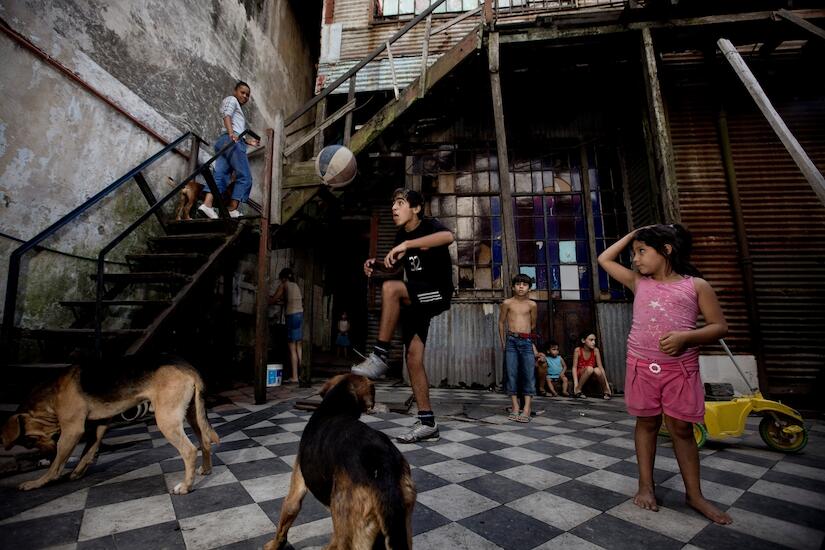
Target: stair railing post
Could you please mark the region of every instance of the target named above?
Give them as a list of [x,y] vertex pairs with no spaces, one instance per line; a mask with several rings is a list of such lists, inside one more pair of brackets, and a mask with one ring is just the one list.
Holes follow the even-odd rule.
[[391,44],[388,40],[386,43],[386,47],[391,73],[392,83],[394,92],[394,96],[396,100],[398,99],[400,94],[399,91],[393,57],[391,50]]
[[427,84],[426,86],[427,73],[428,57],[429,43],[432,21],[432,16],[430,13],[426,20],[422,49],[421,68],[420,85],[418,93],[418,98],[423,98],[426,92]]
[[[353,118],[353,112],[349,111],[345,118],[344,133],[343,142],[344,146],[349,147],[352,134]],[[353,74],[349,79],[348,102],[352,102],[355,98],[356,86],[356,80],[357,74]]]
[[[271,188],[273,167],[275,133],[274,129],[265,129],[265,155],[263,173],[260,230],[258,253],[256,307],[255,356],[254,379],[255,404],[262,404],[266,402],[266,363],[269,337],[268,316],[268,306],[270,267],[270,221],[272,190]],[[279,110],[276,114],[276,125],[283,125],[283,115]]]
[[[326,98],[319,102],[316,108],[316,112],[315,127],[317,128],[321,126],[326,116],[327,101]],[[313,151],[313,156],[317,157],[324,145],[324,131],[322,128],[315,136]]]

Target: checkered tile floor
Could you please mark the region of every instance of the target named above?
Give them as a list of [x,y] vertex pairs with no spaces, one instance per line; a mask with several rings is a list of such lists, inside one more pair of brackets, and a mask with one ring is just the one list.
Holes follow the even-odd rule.
[[[810,442],[804,454],[787,456],[768,450],[758,437],[755,421],[744,438],[710,443],[701,451],[704,494],[733,516],[733,526],[714,526],[685,506],[678,467],[668,440],[660,439],[655,475],[661,512],[646,512],[631,504],[637,476],[632,437],[633,421],[624,411],[621,401],[538,399],[539,414],[528,425],[508,422],[503,412],[509,400],[501,394],[458,390],[433,390],[432,400],[462,411],[440,421],[441,441],[416,445],[399,445],[412,466],[418,494],[413,523],[415,548],[429,549],[670,548],[820,548],[825,537],[825,426],[812,422]],[[113,548],[259,548],[273,535],[303,427],[309,416],[288,403],[244,409],[222,407],[209,415],[221,438],[212,475],[197,478],[195,492],[182,497],[168,492],[182,477],[182,462],[153,425],[137,424],[111,431],[96,465],[81,480],[60,482],[29,493],[17,492],[13,487],[36,472],[0,480],[0,548],[108,549]],[[321,548],[328,542],[332,524],[327,510],[309,495],[289,535],[295,549]],[[403,432],[415,419],[390,412],[361,419],[391,436]],[[381,386],[377,399],[398,401],[410,393],[408,388]]]

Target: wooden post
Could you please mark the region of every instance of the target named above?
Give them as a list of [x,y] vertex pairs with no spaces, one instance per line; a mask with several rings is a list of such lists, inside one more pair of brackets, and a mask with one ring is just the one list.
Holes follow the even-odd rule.
[[[256,307],[254,386],[255,400],[256,404],[262,404],[266,402],[266,365],[269,335],[268,314],[270,251],[270,227],[272,171],[275,134],[274,129],[267,129],[265,133],[266,145],[263,173],[260,230],[258,253]],[[276,115],[276,123],[283,120],[279,111]]]
[[316,264],[315,255],[311,251],[306,255],[307,261],[304,281],[303,298],[303,308],[304,314],[302,348],[302,360],[299,369],[299,378],[301,387],[309,387],[311,383],[312,347],[315,314],[314,293]]
[[678,192],[669,130],[666,119],[666,115],[658,77],[655,51],[653,45],[650,29],[646,27],[642,29],[642,61],[649,114],[651,122],[650,128],[655,156],[657,183],[661,191],[662,204],[666,223],[677,223],[681,220],[678,205]]
[[755,77],[730,41],[721,37],[717,42],[719,48],[753,99],[760,110],[803,174],[821,202],[825,205],[825,179],[822,175],[774,108]]
[[275,116],[274,133],[272,155],[270,196],[269,221],[271,225],[281,225],[282,221],[282,205],[284,158],[283,153],[285,146],[285,141],[284,116],[282,110],[277,110]]
[[426,20],[422,50],[420,81],[420,86],[418,92],[418,97],[423,98],[427,89],[427,66],[429,47],[429,42],[431,30],[432,19],[432,15],[429,15]]
[[[351,110],[347,112],[345,119],[343,143],[345,147],[349,147],[352,134],[353,120],[353,112]],[[348,103],[350,103],[355,100],[356,86],[356,74],[354,74],[349,78]]]
[[601,301],[600,296],[598,269],[599,269],[596,251],[596,239],[594,221],[594,216],[596,215],[593,211],[589,173],[589,163],[587,153],[587,146],[583,145],[580,148],[580,156],[582,191],[584,215],[588,234],[588,243],[591,274],[591,282],[594,301]]
[[512,289],[509,283],[510,278],[515,275],[518,268],[513,202],[510,186],[509,160],[506,139],[506,134],[500,78],[499,33],[495,32],[489,34],[488,50],[489,67],[495,127],[498,162],[498,170],[502,211],[502,223],[504,252],[502,276],[502,283],[505,297],[511,297]]
[[[327,99],[325,98],[317,103],[316,111],[315,128],[321,125],[326,117],[326,111]],[[317,157],[324,145],[324,132],[322,131],[315,136],[314,145],[313,156]]]
[[483,18],[485,25],[490,25],[494,22],[493,4],[493,0],[484,0],[483,9]]
[[825,30],[809,22],[805,19],[796,14],[784,9],[780,9],[775,13],[780,17],[795,24],[822,39],[825,39]]

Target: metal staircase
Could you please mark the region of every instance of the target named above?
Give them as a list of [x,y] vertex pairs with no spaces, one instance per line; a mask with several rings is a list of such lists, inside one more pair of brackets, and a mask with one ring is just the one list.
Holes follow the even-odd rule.
[[[48,376],[49,372],[81,359],[95,359],[104,362],[158,350],[158,344],[174,330],[176,320],[183,311],[191,313],[194,300],[204,291],[211,291],[220,269],[228,265],[234,266],[232,252],[244,232],[251,230],[256,215],[234,219],[229,217],[209,168],[223,150],[199,166],[196,161],[202,139],[187,132],[14,251],[11,256],[4,311],[2,339],[2,359],[8,383],[0,396],[5,403],[19,402],[33,385]],[[89,274],[96,290],[95,297],[59,301],[61,306],[72,311],[73,321],[68,326],[33,329],[17,326],[17,306],[23,257],[60,229],[72,223],[82,223],[80,216],[129,182],[137,183],[148,204],[147,210],[99,251],[96,271]],[[170,220],[162,208],[170,199],[178,197],[180,190],[198,176],[202,177],[213,194],[220,214],[219,219]],[[177,148],[190,139],[189,163],[191,173],[161,198],[156,198],[147,184],[144,174],[148,168],[168,155],[181,153]],[[106,256],[150,219],[158,220],[162,232],[150,237],[125,257],[127,262],[108,261]],[[36,343],[37,362],[20,362],[18,353],[21,342]]]

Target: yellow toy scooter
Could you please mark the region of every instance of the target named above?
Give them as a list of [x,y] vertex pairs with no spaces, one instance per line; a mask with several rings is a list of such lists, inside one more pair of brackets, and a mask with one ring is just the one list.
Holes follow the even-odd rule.
[[[720,343],[750,390],[750,394],[721,401],[705,401],[705,414],[703,423],[694,424],[694,436],[700,449],[709,438],[720,439],[740,436],[744,433],[747,419],[750,414],[758,414],[763,416],[759,426],[760,436],[771,449],[788,453],[800,452],[808,443],[808,431],[800,414],[795,410],[779,402],[764,398],[758,388],[751,386],[726,343],[720,339]],[[659,434],[670,435],[663,429]]]

